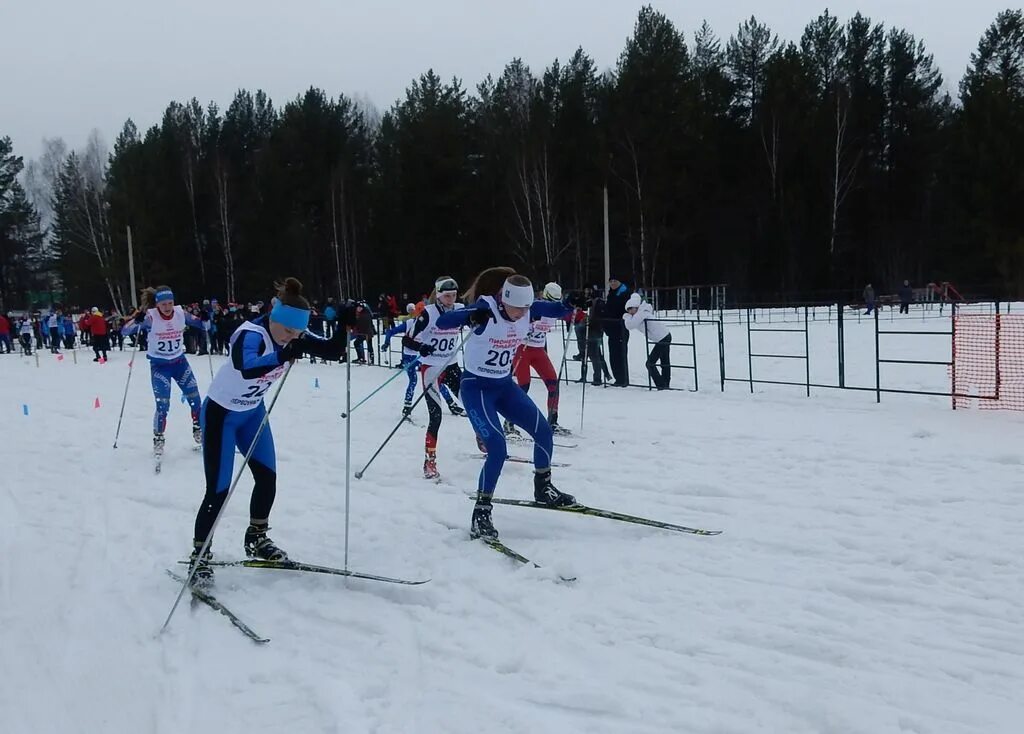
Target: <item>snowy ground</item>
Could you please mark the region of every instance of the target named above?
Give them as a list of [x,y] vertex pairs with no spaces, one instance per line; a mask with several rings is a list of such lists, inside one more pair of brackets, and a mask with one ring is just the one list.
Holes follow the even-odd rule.
[[[189,550],[194,511],[203,492],[200,456],[192,450],[185,408],[174,398],[163,474],[154,478],[149,457],[152,407],[147,365],[137,362],[118,450],[110,448],[127,374],[128,353],[97,366],[79,352],[79,361],[0,356],[0,462],[6,468],[0,501],[0,729],[6,734],[69,732],[527,733],[796,732],[956,734],[1018,732],[1024,717],[1024,590],[1018,565],[1024,549],[1019,415],[949,410],[948,399],[874,395],[768,386],[751,396],[743,383],[718,393],[716,335],[699,336],[701,368],[710,371],[698,394],[587,388],[585,431],[578,448],[557,451],[556,484],[592,505],[725,531],[715,538],[680,535],[596,519],[507,507],[496,508],[495,522],[507,543],[546,568],[523,568],[466,538],[478,463],[467,421],[445,417],[438,451],[443,484],[421,480],[422,430],[405,426],[352,491],[350,566],[359,570],[433,581],[413,589],[314,576],[230,569],[217,572],[219,596],[272,643],[257,648],[210,609],[181,606],[164,636],[155,635],[178,590],[163,572]],[[272,418],[281,474],[272,535],[294,558],[336,566],[344,560],[344,368],[301,364],[291,374]],[[397,379],[353,416],[352,459],[359,469],[393,425],[403,387]],[[239,558],[251,483],[244,478],[213,543],[219,557]],[[857,384],[873,384],[873,331],[853,334]],[[531,490],[529,466],[508,465],[498,494],[526,498]],[[379,368],[352,369],[353,403],[391,374]],[[727,336],[730,375],[745,376],[745,330]],[[563,389],[562,423],[579,429],[579,385]],[[945,378],[924,371],[901,379],[942,389]],[[204,390],[210,378],[206,357],[191,359]],[[828,349],[828,336],[812,326],[812,353]],[[642,351],[631,350],[633,378],[643,376]],[[802,366],[779,362],[764,369],[801,372]],[[558,573],[579,577],[573,586],[556,582]]]

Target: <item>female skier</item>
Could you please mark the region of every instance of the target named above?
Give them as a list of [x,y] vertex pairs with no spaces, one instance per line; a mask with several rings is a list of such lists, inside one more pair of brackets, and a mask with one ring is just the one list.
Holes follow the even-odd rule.
[[[418,368],[420,356],[418,349],[409,348],[403,344],[401,361],[398,368],[407,370],[408,382],[405,392],[402,413],[407,419],[411,414],[414,394],[418,376]],[[409,303],[406,308],[407,316],[397,324],[386,331],[384,340],[381,346],[381,353],[387,352],[390,348],[390,341],[396,334],[406,334],[415,323],[415,319],[412,315],[416,305]],[[455,401],[446,385],[442,382],[440,386],[441,396],[449,406],[450,412],[454,415],[465,415],[464,411]]]
[[438,327],[446,330],[471,323],[474,328],[464,347],[466,376],[462,379],[462,399],[477,434],[487,447],[486,460],[479,476],[477,499],[471,521],[471,538],[497,539],[498,534],[491,521],[492,497],[507,454],[505,437],[500,424],[499,413],[534,437],[534,497],[536,501],[553,506],[568,506],[575,503],[575,498],[558,490],[551,482],[552,429],[529,396],[521,390],[511,377],[512,355],[529,333],[531,317],[561,318],[571,311],[562,303],[535,300],[533,286],[527,278],[506,267],[498,267],[481,271],[466,295],[466,301],[476,301],[472,307],[445,313],[438,320]]
[[[422,475],[428,480],[440,477],[436,464],[436,446],[442,415],[440,387],[444,383],[455,396],[459,396],[461,369],[451,361],[460,344],[461,325],[444,328],[437,323],[443,315],[464,308],[463,304],[457,303],[458,283],[449,276],[442,276],[435,280],[434,290],[428,299],[428,303],[403,338],[403,347],[416,351],[420,355],[421,363],[419,368],[426,397],[429,419],[425,437],[425,457]],[[463,410],[450,401],[449,408],[454,415],[463,415]]]
[[[296,278],[287,278],[278,288],[277,299],[269,314],[240,324],[230,339],[229,359],[216,374],[202,407],[203,453],[206,483],[205,495],[196,515],[191,563],[195,566],[194,584],[209,585],[213,579],[209,549],[200,559],[199,552],[209,536],[226,497],[232,478],[235,448],[244,455],[252,449],[248,465],[255,481],[250,503],[250,523],[243,537],[246,556],[272,561],[286,560],[287,555],[267,536],[269,517],[276,493],[276,458],[274,442],[269,423],[260,431],[265,416],[264,395],[285,372],[287,364],[306,355],[337,362],[346,349],[347,329],[340,327],[330,341],[307,332],[311,305],[302,295],[302,285]],[[354,325],[354,311],[349,307],[340,307],[340,317],[346,326]]]
[[170,406],[171,386],[172,379],[178,384],[190,406],[194,441],[198,444],[203,440],[200,419],[201,401],[196,379],[186,358],[183,339],[186,325],[199,329],[207,329],[206,323],[186,313],[181,306],[175,304],[173,291],[167,285],[142,290],[142,306],[129,317],[121,333],[126,336],[148,332],[147,358],[151,368],[151,383],[156,406],[153,427],[154,456],[159,460],[164,451],[166,421]]

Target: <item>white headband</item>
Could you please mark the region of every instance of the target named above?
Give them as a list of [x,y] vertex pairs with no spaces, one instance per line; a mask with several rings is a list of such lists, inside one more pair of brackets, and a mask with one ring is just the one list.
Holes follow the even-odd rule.
[[534,303],[535,297],[532,284],[519,285],[513,284],[506,280],[502,289],[502,303],[507,306],[520,307],[524,308],[530,306]]

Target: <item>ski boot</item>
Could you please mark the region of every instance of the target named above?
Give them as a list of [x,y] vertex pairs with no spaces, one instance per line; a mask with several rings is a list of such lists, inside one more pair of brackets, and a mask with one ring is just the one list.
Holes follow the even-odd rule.
[[440,475],[437,469],[436,462],[436,451],[432,450],[427,450],[425,456],[423,468],[423,475],[424,479],[438,479]]
[[498,534],[492,523],[491,517],[492,507],[490,496],[482,493],[478,493],[476,504],[472,513],[470,535],[472,539],[497,540]]
[[194,440],[197,445],[201,445],[203,438],[203,434],[201,426],[198,417],[194,417],[192,422],[193,436]]
[[402,413],[403,418],[407,419],[411,416],[412,410],[412,404],[408,403],[403,404]]
[[214,575],[213,568],[209,565],[212,555],[209,547],[201,558],[198,554],[202,544],[200,543],[193,547],[189,562],[189,569],[191,573],[194,568],[191,585],[200,588],[207,588],[213,585],[214,579]]
[[534,496],[536,502],[542,504],[552,507],[567,507],[577,504],[575,498],[571,495],[559,491],[551,482],[551,474],[550,469],[542,471],[536,471],[534,479]]
[[567,436],[573,433],[569,430],[558,425],[558,415],[557,411],[552,411],[549,415],[548,422],[553,435]]
[[161,459],[164,452],[165,442],[165,438],[163,433],[155,433],[153,439],[153,446],[154,456],[157,460]]
[[517,439],[522,439],[522,435],[516,426],[507,420],[505,420],[503,426],[506,438]]
[[287,554],[274,543],[267,535],[269,525],[256,525],[250,524],[245,533],[244,540],[245,553],[248,557],[268,561],[287,561]]
[[459,405],[453,401],[447,405],[449,406],[450,412],[453,416],[461,417],[466,415],[466,411]]

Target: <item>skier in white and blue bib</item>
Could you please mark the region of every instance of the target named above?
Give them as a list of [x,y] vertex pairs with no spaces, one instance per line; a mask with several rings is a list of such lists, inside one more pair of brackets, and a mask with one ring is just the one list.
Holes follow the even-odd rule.
[[167,285],[142,290],[142,307],[129,317],[128,322],[122,329],[122,335],[127,336],[141,332],[148,332],[147,355],[151,370],[151,384],[156,406],[153,422],[153,441],[155,456],[160,457],[164,451],[167,416],[170,408],[171,380],[177,383],[190,406],[194,441],[198,444],[202,441],[200,422],[201,399],[196,379],[186,358],[183,337],[186,326],[201,329],[207,329],[209,324],[187,313],[182,307],[175,304],[173,291]]
[[471,537],[495,539],[499,536],[491,521],[492,497],[507,455],[506,441],[499,414],[534,438],[534,498],[538,502],[554,506],[575,505],[575,497],[558,490],[551,482],[551,464],[553,448],[552,428],[533,401],[511,378],[513,355],[530,330],[531,320],[543,317],[561,318],[572,311],[565,303],[536,300],[532,283],[509,267],[487,269],[479,274],[466,295],[467,303],[477,299],[472,307],[443,313],[436,321],[439,328],[451,328],[469,324],[475,327],[464,345],[465,370],[461,385],[461,399],[478,436],[486,447],[486,459],[479,476],[477,499],[471,521]]
[[[229,341],[229,360],[217,373],[202,406],[203,454],[206,483],[205,496],[196,515],[191,563],[196,566],[195,583],[205,585],[212,583],[209,549],[200,560],[197,554],[209,536],[226,497],[232,478],[234,454],[236,450],[244,455],[253,447],[248,465],[254,480],[249,512],[251,520],[244,537],[244,548],[247,556],[270,561],[284,561],[288,556],[267,536],[269,517],[276,494],[276,452],[269,422],[260,432],[266,413],[264,397],[274,383],[284,375],[287,364],[306,355],[333,361],[339,360],[346,349],[347,330],[341,327],[330,341],[307,332],[311,307],[302,294],[302,285],[296,278],[287,278],[279,288],[277,298],[269,314],[240,324]],[[339,312],[344,325],[354,325],[354,307],[340,306]]]

